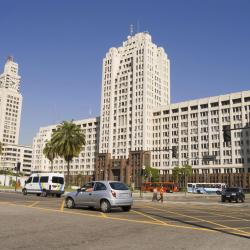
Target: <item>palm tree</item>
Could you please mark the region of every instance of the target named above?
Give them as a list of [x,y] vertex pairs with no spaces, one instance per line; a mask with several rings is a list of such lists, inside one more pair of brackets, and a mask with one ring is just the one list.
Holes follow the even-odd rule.
[[64,121],[63,121],[52,134],[51,142],[57,155],[64,158],[67,163],[67,178],[68,182],[67,185],[69,184],[70,168],[70,163],[74,157],[75,157],[79,156],[81,149],[82,151],[82,146],[85,145],[85,136],[79,126],[72,122]]
[[51,165],[51,173],[53,170],[53,162],[56,156],[57,156],[54,148],[51,142],[52,141],[47,141],[43,150],[43,153],[48,160],[50,161]]

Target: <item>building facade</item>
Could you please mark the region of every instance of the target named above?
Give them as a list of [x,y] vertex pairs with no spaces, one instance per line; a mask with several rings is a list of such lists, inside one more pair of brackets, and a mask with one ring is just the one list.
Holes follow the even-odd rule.
[[3,151],[1,157],[1,167],[5,170],[10,170],[14,172],[18,162],[20,162],[21,163],[20,168],[20,172],[26,176],[30,175],[31,171],[32,157],[32,147],[30,146],[19,145],[9,144],[4,144],[3,149]]
[[[103,61],[101,104],[101,113],[99,118],[76,121],[83,129],[89,141],[84,150],[79,157],[74,159],[71,165],[71,175],[83,174],[88,176],[92,175],[97,180],[103,179],[120,180],[129,184],[133,183],[138,187],[142,184],[141,171],[143,167],[150,166],[159,169],[163,179],[171,179],[172,169],[176,166],[191,165],[196,181],[207,181],[203,176],[214,175],[212,182],[223,181],[244,186],[250,185],[250,91],[246,91],[213,97],[199,99],[178,103],[170,104],[170,62],[163,48],[159,47],[152,42],[151,36],[146,32],[130,35],[120,48],[110,48]],[[51,134],[56,125],[41,128],[33,141],[33,172],[50,171],[50,163],[44,156],[42,152],[46,142],[51,138]],[[61,159],[55,159],[53,166],[54,170],[62,173],[66,171],[66,163]],[[223,129],[225,125],[230,126],[232,142],[225,143],[223,139]],[[171,149],[177,147],[177,157],[173,158]],[[205,156],[215,156],[214,161],[205,161]],[[241,179],[240,174],[244,174],[245,179]],[[233,174],[237,180],[233,179]],[[198,175],[202,175],[201,179]],[[224,175],[223,179],[220,175]]]
[[170,103],[170,62],[163,48],[156,45],[152,42],[151,36],[147,33],[143,32],[128,37],[121,47],[110,49],[103,60],[102,84],[101,105],[100,130],[99,153],[109,153],[112,159],[128,159],[130,151],[146,150],[150,147],[152,134],[150,123],[150,113],[152,108]]
[[[152,150],[162,149],[166,148],[166,151],[152,151],[152,166],[159,169],[168,174],[171,174],[172,170],[175,166],[182,166],[189,163],[193,168],[193,173],[202,174],[237,173],[250,173],[250,90],[236,93],[178,103],[169,105],[153,110],[152,115],[153,145]],[[231,129],[231,142],[224,142],[223,135],[223,126],[229,125]],[[208,162],[203,160],[206,155],[213,155],[217,159]],[[177,158],[173,158],[171,149],[177,146]]]
[[21,78],[18,73],[18,64],[14,62],[12,57],[8,57],[8,58],[4,67],[4,72],[0,76],[0,140],[3,145],[3,151],[0,157],[0,169],[13,171],[19,161],[21,164],[21,172],[25,175],[30,175],[31,165],[32,150],[30,146],[18,145],[19,141],[19,135],[20,125],[22,106],[22,96],[20,92],[20,82]]
[[18,144],[20,124],[22,105],[22,96],[20,92],[20,81],[21,77],[18,74],[18,64],[14,62],[12,57],[9,57],[6,63],[4,68],[4,72],[0,76],[0,141],[5,144],[5,143],[10,144]]
[[[95,168],[96,152],[98,152],[99,125],[99,118],[89,118],[89,119],[74,121],[74,123],[80,126],[85,136],[86,145],[85,146],[77,158],[74,158],[70,165],[70,173],[75,176],[82,175],[89,178],[93,176]],[[64,159],[57,157],[59,158],[54,159],[53,164],[44,156],[43,151],[45,145],[51,138],[53,131],[56,129],[57,125],[53,125],[45,127],[41,127],[36,135],[33,140],[33,147],[32,168],[32,172],[48,172],[53,171],[66,174],[67,170],[67,163]]]

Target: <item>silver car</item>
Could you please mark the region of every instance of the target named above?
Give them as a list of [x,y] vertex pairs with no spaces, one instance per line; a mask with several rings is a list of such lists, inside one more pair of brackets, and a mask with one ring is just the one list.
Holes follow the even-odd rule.
[[129,211],[133,203],[132,193],[129,189],[128,186],[121,182],[115,181],[94,181],[86,184],[82,187],[76,191],[67,194],[65,200],[65,204],[67,208],[70,208],[86,206],[90,208],[96,208],[100,209],[104,213],[110,212],[111,208],[116,207],[121,207],[123,211]]

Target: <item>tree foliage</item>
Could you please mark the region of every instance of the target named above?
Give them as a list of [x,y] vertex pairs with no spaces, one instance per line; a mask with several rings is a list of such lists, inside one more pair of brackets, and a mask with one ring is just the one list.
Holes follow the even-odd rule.
[[159,180],[159,170],[155,168],[153,168],[149,166],[148,165],[145,169],[144,175],[146,178],[150,178],[151,182],[158,182]]
[[54,147],[53,146],[52,142],[51,141],[47,141],[43,150],[43,153],[48,160],[50,161],[51,165],[51,173],[53,170],[53,162],[57,155]]
[[58,125],[56,129],[53,133],[51,139],[51,143],[53,147],[56,154],[57,155],[63,158],[64,158],[67,163],[67,179],[69,183],[70,171],[70,163],[74,157],[78,157],[82,149],[82,148],[85,144],[85,136],[79,126],[74,123],[72,122],[74,121],[67,122],[69,121],[64,121],[59,125]]
[[172,171],[174,181],[178,182],[181,187],[186,186],[186,177],[188,177],[192,175],[192,166],[188,165],[183,165],[185,166],[178,166],[174,167],[174,169]]

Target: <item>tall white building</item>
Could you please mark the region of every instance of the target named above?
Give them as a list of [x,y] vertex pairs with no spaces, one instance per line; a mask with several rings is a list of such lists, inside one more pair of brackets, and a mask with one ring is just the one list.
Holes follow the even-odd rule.
[[170,103],[170,63],[166,53],[162,47],[158,47],[152,41],[151,37],[147,32],[142,32],[128,37],[121,47],[117,48],[110,48],[103,61],[101,109],[99,153],[109,153],[113,159],[123,159],[128,158],[130,151],[142,150],[146,150],[150,148],[152,134],[150,120],[151,109],[158,106],[165,105]]
[[[79,157],[74,158],[70,165],[70,173],[73,175],[79,175],[92,176],[95,168],[96,152],[98,152],[99,126],[99,118],[91,118],[87,119],[74,121],[74,123],[80,126],[82,130],[85,135],[85,139],[86,143],[83,149],[79,155]],[[51,171],[51,164],[48,159],[44,156],[43,151],[45,145],[51,138],[53,132],[59,124],[45,127],[41,127],[36,135],[33,140],[33,147],[32,168],[32,172],[47,172]],[[53,162],[53,171],[63,173],[67,173],[67,163],[64,159],[57,157]]]
[[18,64],[14,62],[12,57],[9,57],[6,63],[4,68],[4,72],[0,76],[0,141],[5,144],[5,143],[10,144],[18,144],[20,124],[22,104],[22,96],[20,92],[20,81],[21,77],[18,74]]

